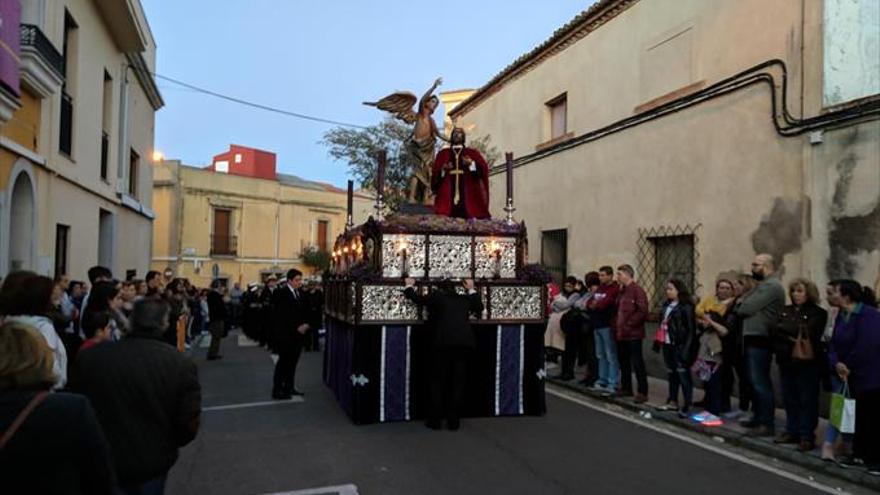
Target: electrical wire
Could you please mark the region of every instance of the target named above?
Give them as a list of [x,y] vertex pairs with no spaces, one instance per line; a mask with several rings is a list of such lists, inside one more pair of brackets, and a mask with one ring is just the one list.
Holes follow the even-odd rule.
[[310,121],[335,125],[351,128],[363,129],[367,129],[367,126],[355,124],[298,113],[249,101],[239,98],[223,94],[169,77],[155,73],[151,73],[154,77],[189,89],[193,91],[211,96],[235,103],[283,115]]
[[[799,119],[791,115],[788,106],[788,72],[785,63],[778,59],[771,59],[720,81],[708,87],[644,112],[581,135],[548,148],[520,157],[514,161],[513,167],[518,167],[543,158],[622,131],[684,110],[690,107],[757,84],[766,84],[769,89],[771,104],[771,113],[770,118],[778,135],[785,137],[791,137],[821,129],[831,129],[845,124],[880,118],[880,100],[872,100],[850,107],[828,112],[812,117]],[[767,70],[774,67],[781,71],[781,84],[777,83],[776,76]],[[492,175],[502,173],[505,169],[503,164],[495,167],[491,172]]]

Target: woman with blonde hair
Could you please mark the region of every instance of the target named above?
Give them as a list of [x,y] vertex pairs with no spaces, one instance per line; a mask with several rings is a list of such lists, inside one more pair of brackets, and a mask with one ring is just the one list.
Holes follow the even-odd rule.
[[[723,370],[722,381],[722,409],[725,413],[723,417],[731,420],[739,418],[749,412],[753,406],[752,388],[746,370],[744,355],[741,318],[732,311],[725,313],[725,326],[729,331],[724,342],[722,359],[730,365]],[[757,284],[751,274],[741,273],[735,277],[733,289],[735,300],[731,303],[731,307],[735,306],[737,300],[755,288]],[[734,390],[734,372],[738,388],[738,410],[732,410],[730,398]]]
[[29,326],[18,322],[6,322],[0,328],[0,478],[5,493],[66,493],[113,494],[113,472],[106,440],[89,401],[83,395],[49,392],[55,381],[53,353],[42,336]]

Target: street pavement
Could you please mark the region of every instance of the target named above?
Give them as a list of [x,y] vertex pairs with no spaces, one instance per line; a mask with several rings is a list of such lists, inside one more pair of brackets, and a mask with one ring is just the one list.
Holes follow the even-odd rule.
[[322,353],[304,353],[299,365],[297,385],[306,395],[301,402],[274,402],[269,400],[273,363],[268,353],[233,334],[223,341],[222,360],[206,362],[204,349],[195,349],[203,390],[202,427],[197,439],[182,450],[180,459],[170,473],[167,494],[260,494],[273,493],[369,495],[378,494],[681,494],[740,495],[744,493],[779,494],[861,493],[857,487],[829,487],[773,460],[743,454],[702,436],[689,437],[656,423],[641,427],[628,413],[548,385],[548,414],[542,417],[483,418],[463,420],[460,432],[430,431],[420,422],[352,425],[321,380]]

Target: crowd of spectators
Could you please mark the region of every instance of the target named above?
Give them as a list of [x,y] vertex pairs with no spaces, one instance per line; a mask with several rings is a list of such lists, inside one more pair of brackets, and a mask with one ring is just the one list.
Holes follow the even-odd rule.
[[[792,278],[784,288],[773,256],[761,253],[752,260],[750,273],[722,275],[716,281],[713,294],[697,300],[682,279],[665,280],[663,303],[652,308],[630,265],[604,266],[580,279],[569,275],[560,288],[552,284],[549,288],[549,318],[544,340],[547,360],[561,363],[557,379],[574,381],[576,362],[586,367],[581,384],[604,396],[632,397],[637,404],[648,401],[648,381],[643,350],[647,347],[661,355],[666,371],[667,395],[659,410],[677,411],[679,416],[714,427],[735,420],[753,437],[773,437],[777,444],[793,444],[803,453],[816,449],[821,390],[847,395],[856,401],[854,435],[840,434],[830,422],[822,438],[821,457],[847,467],[864,465],[871,474],[880,475],[880,373],[880,316],[874,291],[851,279],[832,280],[825,288],[825,308],[815,283],[805,278]],[[773,373],[778,373],[786,427],[777,432]],[[646,323],[652,320],[658,324],[650,344],[646,343]],[[701,384],[705,394],[700,401],[694,399],[695,385]],[[738,397],[737,408],[730,398]]]

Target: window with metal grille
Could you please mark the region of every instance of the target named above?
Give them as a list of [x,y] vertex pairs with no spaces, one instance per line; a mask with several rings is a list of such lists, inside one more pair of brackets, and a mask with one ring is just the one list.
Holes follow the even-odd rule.
[[541,246],[541,263],[549,273],[555,283],[561,283],[567,274],[567,229],[561,229],[557,230],[552,230],[542,231]]
[[639,229],[637,275],[654,308],[661,307],[665,299],[665,286],[669,279],[676,278],[682,280],[693,294],[697,289],[698,269],[698,241],[697,230],[701,225]]

